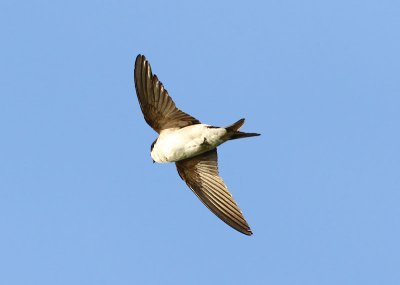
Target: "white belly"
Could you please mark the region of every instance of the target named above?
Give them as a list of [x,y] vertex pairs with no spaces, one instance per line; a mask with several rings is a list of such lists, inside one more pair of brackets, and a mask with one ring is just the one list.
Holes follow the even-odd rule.
[[213,149],[219,145],[226,141],[226,136],[227,131],[223,128],[211,128],[207,125],[202,124],[198,124],[175,130],[163,130],[153,148],[151,155],[153,160],[160,163],[163,162],[173,162],[192,157]]

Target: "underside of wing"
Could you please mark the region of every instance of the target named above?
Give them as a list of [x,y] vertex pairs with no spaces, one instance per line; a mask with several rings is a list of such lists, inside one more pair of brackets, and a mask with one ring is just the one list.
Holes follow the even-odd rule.
[[218,173],[217,150],[215,149],[195,157],[176,162],[177,169],[180,176],[197,196],[213,213],[230,226],[242,233],[248,235],[252,234],[251,230],[238,206]]
[[135,62],[134,78],[136,91],[140,106],[143,114],[146,121],[156,132],[160,133],[162,129],[175,128],[182,128],[191,125],[200,123],[198,120],[182,111],[176,107],[172,99],[168,94],[167,90],[165,90],[162,83],[158,80],[157,76],[152,74],[151,68],[149,63],[143,55],[138,55]]

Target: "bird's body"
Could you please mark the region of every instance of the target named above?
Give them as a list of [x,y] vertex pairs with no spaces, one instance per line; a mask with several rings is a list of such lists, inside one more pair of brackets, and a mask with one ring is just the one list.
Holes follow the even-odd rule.
[[146,121],[159,135],[150,148],[153,161],[160,163],[175,162],[178,173],[189,187],[204,204],[208,208],[223,221],[235,229],[247,235],[252,235],[251,230],[244,217],[218,172],[217,147],[228,140],[256,136],[260,135],[256,133],[247,133],[239,131],[240,127],[244,124],[244,118],[227,127],[215,127],[211,125],[203,124],[195,118],[177,108],[157,76],[152,74],[150,64],[143,55],[138,55],[135,62],[134,78],[136,91],[140,106]]
[[159,163],[170,162],[175,162],[196,156],[216,148],[218,146],[227,140],[227,130],[224,128],[213,127],[205,124],[197,124],[178,129],[167,129],[162,131],[157,139],[151,152],[151,156],[154,161]]

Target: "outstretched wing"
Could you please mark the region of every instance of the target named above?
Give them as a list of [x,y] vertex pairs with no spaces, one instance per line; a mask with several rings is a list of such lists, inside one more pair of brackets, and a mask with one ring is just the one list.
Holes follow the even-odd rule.
[[191,125],[200,123],[197,119],[185,113],[176,107],[175,104],[164,88],[162,83],[158,80],[157,76],[152,74],[151,68],[149,63],[143,55],[138,55],[135,62],[134,78],[136,91],[142,112],[146,121],[156,132],[160,133],[163,129],[174,128],[182,128]]
[[252,232],[241,211],[218,173],[217,150],[215,149],[203,154],[190,158],[176,162],[177,169],[180,176],[197,196],[213,213],[230,226],[242,233],[250,236]]

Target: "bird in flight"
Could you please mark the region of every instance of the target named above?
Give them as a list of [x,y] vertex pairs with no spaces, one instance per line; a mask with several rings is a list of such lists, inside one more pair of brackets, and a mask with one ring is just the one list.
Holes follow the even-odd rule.
[[134,79],[137,96],[145,120],[160,136],[151,144],[151,156],[154,162],[160,163],[175,162],[177,170],[181,178],[204,204],[208,208],[218,217],[227,224],[238,231],[246,235],[252,235],[252,232],[241,211],[223,181],[218,172],[217,147],[226,141],[236,139],[261,135],[256,133],[247,133],[239,131],[240,127],[244,124],[244,118],[227,127],[216,127],[211,125],[203,124],[195,118],[177,108],[174,102],[156,75],[152,73],[150,65],[145,56],[139,54],[135,60]]

